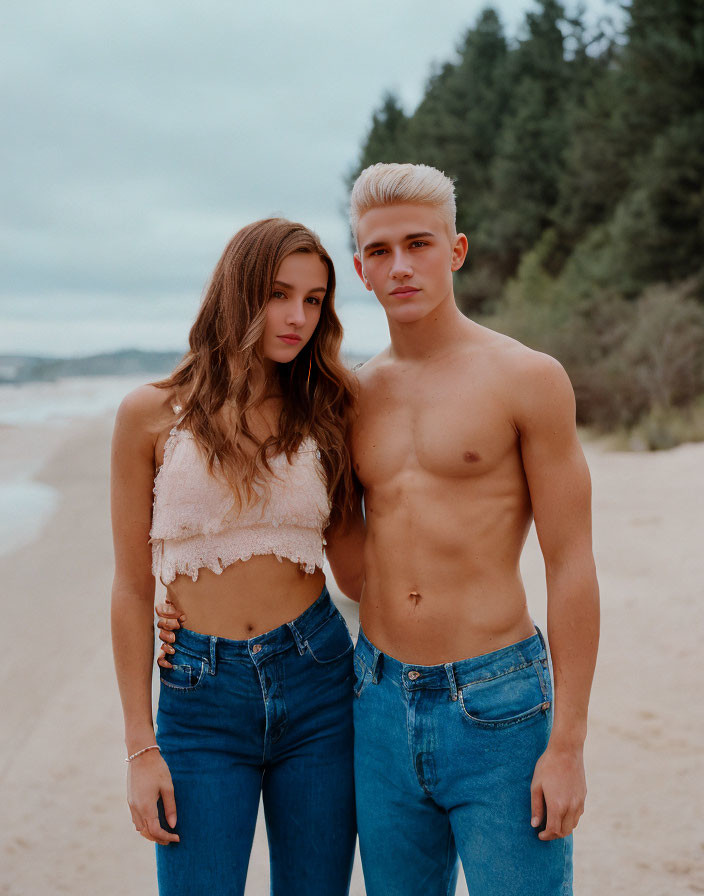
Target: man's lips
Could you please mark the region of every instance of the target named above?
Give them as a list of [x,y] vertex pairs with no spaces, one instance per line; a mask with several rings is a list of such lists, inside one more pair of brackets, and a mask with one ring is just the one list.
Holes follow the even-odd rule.
[[403,286],[395,288],[390,294],[398,296],[405,297],[412,295],[419,291],[419,289],[409,286]]
[[300,336],[296,334],[285,334],[277,337],[291,346],[297,344],[302,340]]

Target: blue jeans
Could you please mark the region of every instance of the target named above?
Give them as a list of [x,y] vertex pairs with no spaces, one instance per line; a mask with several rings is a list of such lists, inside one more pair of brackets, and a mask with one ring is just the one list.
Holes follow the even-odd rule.
[[292,622],[250,640],[237,641],[181,630],[177,632],[171,669],[162,669],[156,735],[174,782],[179,843],[156,847],[159,893],[168,896],[232,896],[243,893],[261,792],[263,797],[270,853],[271,893],[277,896],[343,896],[348,893],[356,835],[353,780],[352,643],[345,623],[325,589],[313,605]]
[[545,647],[541,634],[488,654],[444,665],[418,666],[402,663],[378,651],[360,630],[355,655],[355,775],[359,839],[367,896],[447,896],[455,891],[460,855],[470,895],[481,896],[568,896],[572,893],[572,837],[543,842],[531,826],[530,786],[535,765],[547,744],[551,725],[552,689]]

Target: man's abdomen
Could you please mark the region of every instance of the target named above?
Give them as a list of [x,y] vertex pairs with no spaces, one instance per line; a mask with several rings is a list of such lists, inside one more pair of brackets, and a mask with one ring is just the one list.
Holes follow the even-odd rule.
[[425,515],[417,513],[413,522],[402,507],[387,514],[368,514],[365,554],[365,588],[360,607],[360,616],[363,628],[379,648],[403,661],[427,664],[454,661],[499,649],[534,634],[519,568],[519,561],[528,523],[523,513],[452,513],[443,525],[441,514],[433,514],[431,506]]

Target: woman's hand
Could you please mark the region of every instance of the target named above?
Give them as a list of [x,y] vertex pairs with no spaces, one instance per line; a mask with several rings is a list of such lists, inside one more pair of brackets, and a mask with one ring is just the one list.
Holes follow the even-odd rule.
[[138,756],[128,763],[127,784],[127,797],[135,829],[148,840],[164,845],[179,841],[179,835],[164,830],[161,826],[158,814],[158,799],[161,798],[166,819],[171,828],[175,827],[177,819],[173,785],[170,772],[166,763],[157,750],[151,750]]
[[162,642],[161,650],[157,658],[158,665],[164,668],[173,668],[166,656],[174,653],[174,649],[171,645],[175,639],[174,631],[180,628],[181,624],[186,618],[168,598],[156,605],[155,612],[158,618],[157,626],[159,630],[159,638]]

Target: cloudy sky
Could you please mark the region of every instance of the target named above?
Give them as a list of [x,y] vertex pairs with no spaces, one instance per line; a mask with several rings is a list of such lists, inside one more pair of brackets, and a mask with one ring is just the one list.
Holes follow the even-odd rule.
[[[409,112],[416,106],[433,63],[451,59],[457,42],[485,4],[479,0],[389,0],[339,4],[331,0],[277,0],[256,4],[217,0],[110,0],[28,0],[4,5],[0,18],[0,112],[3,124],[0,220],[0,352],[82,353],[134,344],[143,347],[180,347],[209,273],[230,235],[250,220],[279,213],[316,228],[337,264],[343,317],[364,321],[365,296],[352,271],[344,214],[344,176],[354,163],[373,111],[385,90],[395,89]],[[496,4],[509,35],[518,34],[529,0],[499,0]],[[587,0],[589,20],[613,9],[606,0]],[[379,324],[373,307],[367,305],[369,326]]]

